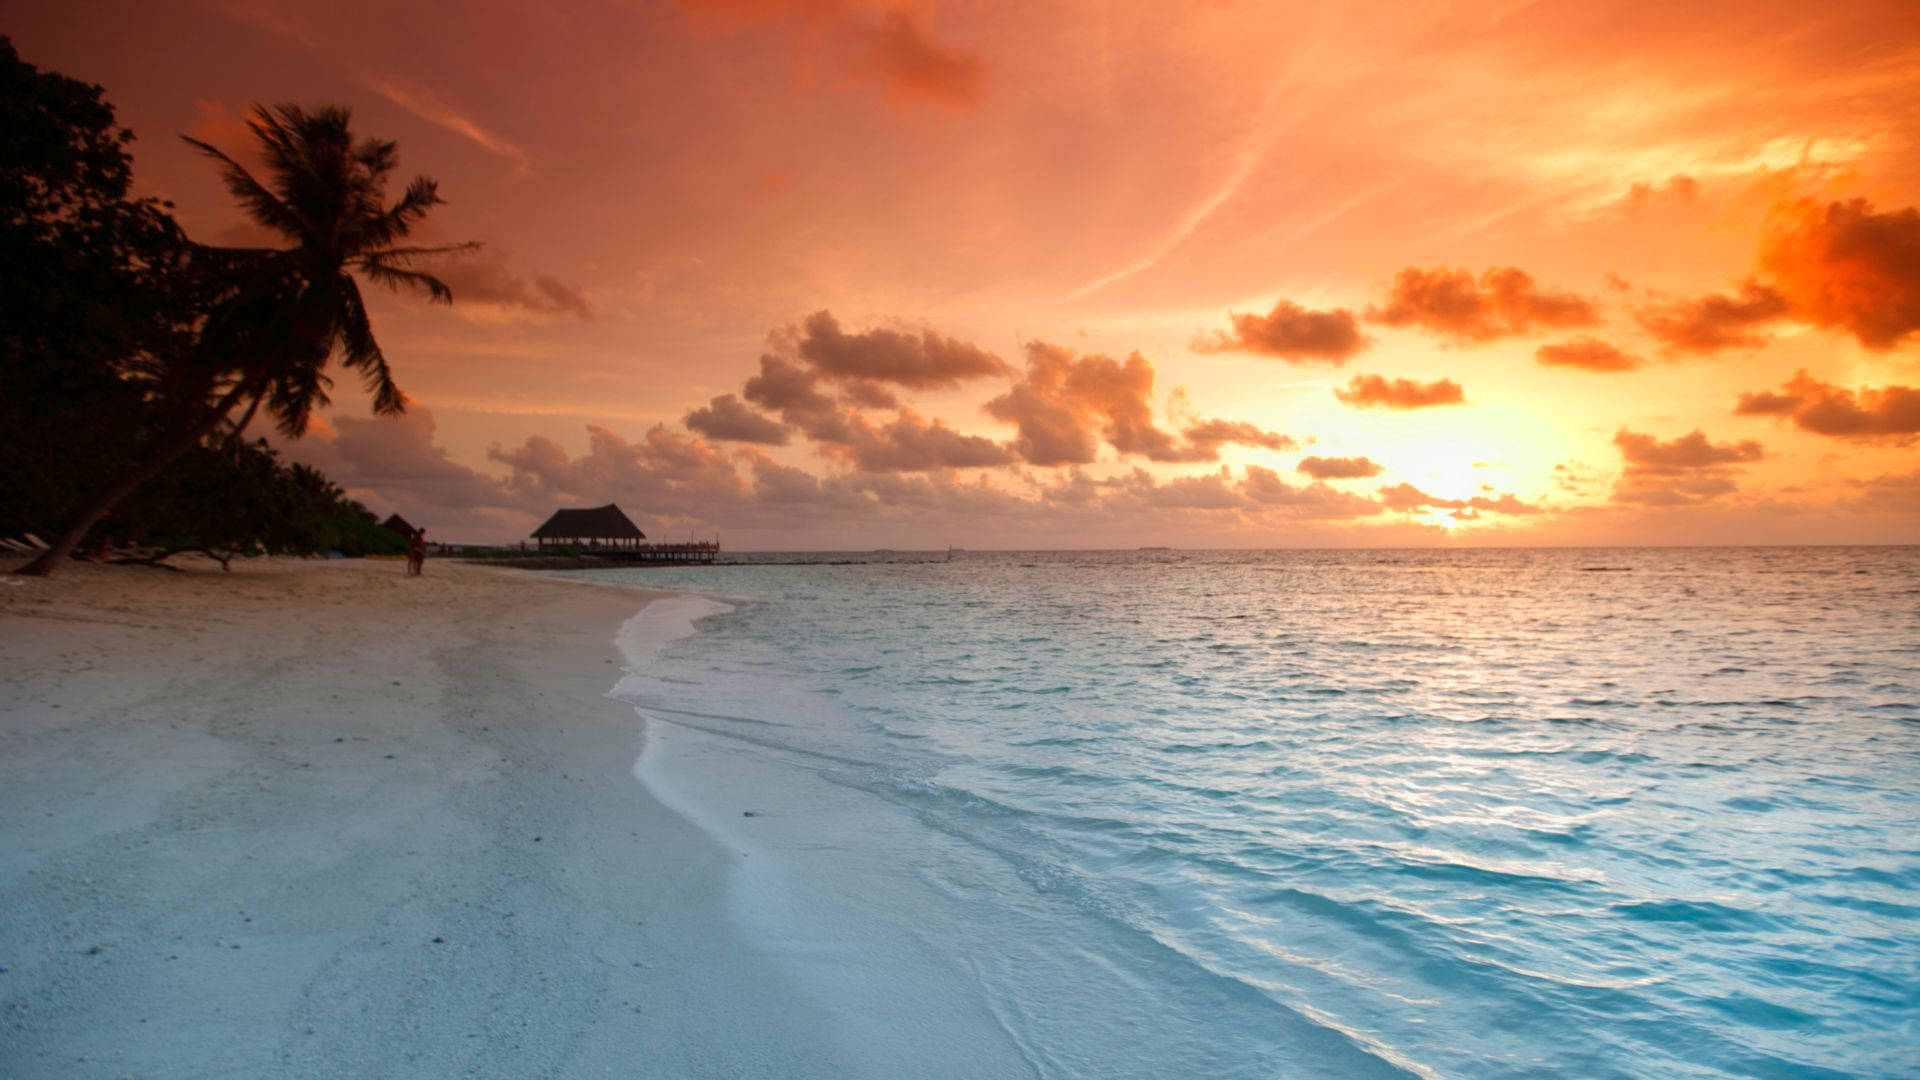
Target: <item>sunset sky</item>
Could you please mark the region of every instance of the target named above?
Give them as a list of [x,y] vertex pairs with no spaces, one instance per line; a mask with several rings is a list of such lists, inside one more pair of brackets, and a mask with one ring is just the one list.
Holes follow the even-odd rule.
[[101,84],[136,141],[136,175],[205,243],[257,243],[206,161],[174,136],[186,133],[241,152],[252,103],[347,104],[361,133],[398,141],[403,168],[441,181],[431,239],[482,241],[480,254],[439,268],[457,296],[451,309],[384,294],[375,324],[412,407],[402,419],[374,419],[351,377],[309,437],[287,445],[380,513],[396,509],[443,540],[518,540],[553,508],[617,502],[654,538],[719,535],[729,548],[1917,542],[1920,526],[1920,5],[1906,3],[1544,4],[979,3],[744,0],[559,4],[235,3],[12,4],[4,26],[26,61]]

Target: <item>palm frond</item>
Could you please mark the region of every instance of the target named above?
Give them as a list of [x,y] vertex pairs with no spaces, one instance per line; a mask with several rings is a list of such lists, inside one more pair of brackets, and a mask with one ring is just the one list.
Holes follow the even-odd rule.
[[255,220],[296,241],[308,239],[303,222],[298,215],[277,196],[258,181],[242,166],[216,147],[203,141],[182,135],[183,140],[219,162],[225,186]]
[[343,274],[339,285],[343,316],[341,330],[345,366],[362,371],[364,387],[372,394],[374,412],[378,415],[395,415],[405,411],[405,396],[393,381],[391,370],[375,337],[357,286],[351,277]]
[[396,291],[407,289],[425,293],[432,302],[452,303],[453,297],[451,289],[437,277],[427,272],[391,266],[370,257],[359,261],[356,265],[371,281]]

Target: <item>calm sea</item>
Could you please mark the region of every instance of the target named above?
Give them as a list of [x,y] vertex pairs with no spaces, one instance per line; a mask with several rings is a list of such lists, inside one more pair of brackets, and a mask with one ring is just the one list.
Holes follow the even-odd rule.
[[1777,549],[990,553],[816,557],[814,563],[632,571],[600,575],[699,595],[654,605],[634,631],[698,619],[615,689],[651,720],[639,777],[736,852],[729,906],[744,933],[837,1023],[851,1074],[932,1076],[1161,1077],[1920,1077],[1920,548]]

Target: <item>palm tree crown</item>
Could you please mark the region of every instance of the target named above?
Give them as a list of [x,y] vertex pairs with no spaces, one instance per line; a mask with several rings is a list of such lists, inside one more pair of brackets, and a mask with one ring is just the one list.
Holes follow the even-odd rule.
[[354,272],[387,288],[419,290],[434,301],[451,302],[452,292],[439,278],[412,267],[420,257],[472,249],[478,245],[408,246],[400,244],[440,199],[434,179],[414,177],[396,203],[385,204],[385,185],[399,162],[395,143],[374,139],[353,140],[348,108],[324,107],[312,112],[285,103],[270,108],[256,105],[247,124],[257,140],[267,177],[264,183],[217,147],[191,137],[185,140],[219,162],[226,187],[253,219],[286,239],[288,248],[221,252],[231,285],[203,331],[202,343],[250,400],[246,416],[264,402],[290,437],[303,434],[313,410],[328,403],[326,365],[337,350],[345,366],[360,373],[378,415],[404,412],[406,397],[398,388],[372,328]]

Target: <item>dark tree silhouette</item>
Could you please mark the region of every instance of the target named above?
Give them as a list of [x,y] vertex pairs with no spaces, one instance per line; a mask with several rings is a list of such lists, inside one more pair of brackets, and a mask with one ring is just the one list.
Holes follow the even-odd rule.
[[21,573],[46,574],[64,562],[94,524],[129,494],[211,437],[238,435],[263,405],[289,437],[302,435],[315,408],[328,403],[326,367],[335,354],[361,377],[377,415],[400,414],[406,405],[371,326],[355,274],[386,288],[419,290],[434,301],[451,302],[451,290],[437,278],[414,267],[417,260],[478,245],[408,246],[401,243],[440,199],[435,181],[423,176],[413,179],[397,202],[386,204],[385,187],[399,160],[394,142],[353,139],[348,109],[329,106],[310,113],[294,105],[256,106],[248,122],[267,170],[265,182],[209,143],[185,140],[218,162],[227,189],[254,220],[284,237],[291,246],[273,249],[193,249],[196,274],[209,300],[194,347],[163,365],[155,380],[172,415],[156,445],[116,481],[83,504],[58,540]]

